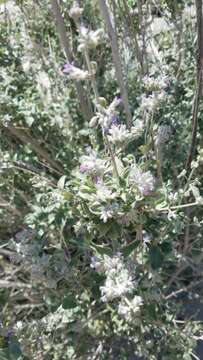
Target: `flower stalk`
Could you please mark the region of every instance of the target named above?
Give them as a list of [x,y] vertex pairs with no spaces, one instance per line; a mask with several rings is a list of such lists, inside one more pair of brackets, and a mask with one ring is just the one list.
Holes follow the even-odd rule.
[[[74,57],[72,52],[71,49],[66,32],[64,21],[60,11],[58,0],[52,0],[51,2],[52,6],[52,10],[55,18],[56,25],[58,32],[61,45],[61,46],[65,53],[67,61],[70,63],[74,60]],[[88,102],[85,96],[83,87],[82,86],[79,82],[75,82],[75,86],[77,94],[78,99],[81,107],[83,116],[84,116],[87,121],[91,118],[92,114],[92,112],[89,106],[88,107]]]

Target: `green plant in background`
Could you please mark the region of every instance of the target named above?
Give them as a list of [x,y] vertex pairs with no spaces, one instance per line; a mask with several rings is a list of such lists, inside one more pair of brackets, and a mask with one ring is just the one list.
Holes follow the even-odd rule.
[[[83,3],[53,0],[32,4],[28,1],[3,3],[2,8],[1,106],[1,160],[0,209],[2,216],[2,245],[0,249],[2,272],[0,298],[2,313],[1,338],[2,358],[21,359],[145,359],[156,360],[195,359],[196,340],[201,339],[202,326],[200,322],[185,318],[182,305],[185,295],[200,297],[202,255],[202,157],[201,116],[192,143],[195,147],[190,150],[191,114],[193,106],[193,136],[198,113],[202,111],[197,91],[202,68],[197,68],[198,75],[196,81],[194,55],[195,27],[194,4],[146,1],[87,1]],[[194,96],[195,80],[197,89]]]

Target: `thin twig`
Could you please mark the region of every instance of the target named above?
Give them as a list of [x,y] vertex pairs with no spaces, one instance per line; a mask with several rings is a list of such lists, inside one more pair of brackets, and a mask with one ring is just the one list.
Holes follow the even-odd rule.
[[0,287],[3,288],[23,288],[21,289],[26,288],[31,289],[32,287],[32,285],[31,284],[27,284],[22,282],[12,281],[13,282],[5,280],[0,280]]
[[186,286],[178,290],[171,293],[164,298],[167,300],[183,292],[188,292],[186,291],[190,290],[195,287],[199,285],[203,282],[203,280],[202,279],[198,281],[189,285],[190,286]]
[[156,210],[161,212],[162,211],[166,211],[175,210],[182,209],[195,206],[202,206],[203,204],[196,202],[192,203],[191,203],[180,205],[170,207],[162,208],[156,208]]
[[143,10],[143,0],[138,0],[137,4],[138,10],[138,14],[140,30],[141,34],[142,42],[141,61],[142,61],[144,74],[148,74],[148,60],[147,53],[146,36],[146,32],[147,24],[145,18],[145,16]]
[[62,176],[64,173],[63,169],[60,164],[59,164],[54,160],[52,159],[45,149],[41,147],[37,140],[32,137],[31,134],[28,133],[24,130],[20,128],[16,128],[15,126],[11,125],[4,127],[5,132],[6,131],[16,138],[21,142],[25,144],[30,144],[33,149],[37,154],[37,155],[42,157],[51,167],[53,171],[57,171],[57,175],[59,172]]
[[35,176],[37,176],[46,182],[46,183],[55,188],[57,187],[57,183],[56,183],[53,181],[52,181],[38,173],[35,172],[29,169],[23,168],[24,167],[14,165],[13,168],[17,169],[26,173],[31,174]]
[[4,200],[3,199],[3,203],[1,200],[0,204],[0,208],[5,208],[9,210],[7,211],[9,211],[15,215],[21,217],[21,212],[17,210],[17,208],[15,206]]

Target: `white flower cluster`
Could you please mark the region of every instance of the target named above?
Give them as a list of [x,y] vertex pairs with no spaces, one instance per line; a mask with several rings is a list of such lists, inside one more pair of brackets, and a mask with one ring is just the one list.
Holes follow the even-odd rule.
[[144,95],[141,96],[141,103],[140,107],[142,111],[147,111],[151,113],[157,110],[161,104],[165,96],[165,93],[163,92],[153,92],[152,94],[148,96]]
[[122,145],[131,141],[139,137],[141,134],[143,130],[143,125],[142,121],[137,120],[136,124],[129,130],[125,127],[127,126],[123,124],[119,125],[115,125],[113,124],[109,130],[109,134],[108,137],[109,141],[115,145]]
[[125,318],[125,320],[129,322],[133,320],[136,315],[139,315],[140,311],[140,307],[143,305],[143,301],[141,297],[139,296],[134,296],[132,300],[124,299],[123,299],[119,305],[118,310],[118,314]]
[[75,1],[69,12],[69,15],[73,20],[78,21],[81,16],[83,12],[83,8],[79,7],[78,3],[79,2]]
[[102,181],[100,181],[95,185],[96,189],[96,199],[100,202],[109,201],[110,199],[114,199],[116,197],[116,193],[111,191]]
[[102,41],[104,37],[104,33],[103,29],[99,29],[95,31],[90,30],[85,27],[84,25],[80,26],[80,33],[78,51],[82,52],[83,51],[86,49],[93,49],[97,47]]
[[143,132],[144,128],[143,121],[139,120],[136,120],[135,124],[131,127],[131,133],[134,139],[137,139]]
[[132,139],[132,135],[128,129],[127,130],[126,125],[122,125],[124,124],[120,125],[112,125],[110,129],[109,128],[109,133],[108,138],[110,142],[116,145],[121,145],[124,143],[128,142]]
[[84,70],[81,69],[75,66],[74,66],[73,62],[71,63],[67,63],[65,64],[63,69],[63,73],[68,75],[69,79],[75,80],[78,81],[85,80],[89,79],[91,75],[90,75],[88,71]]
[[100,207],[100,218],[105,224],[107,221],[107,220],[113,217],[114,217],[114,215],[118,213],[119,208],[118,204],[114,203],[115,204],[110,204],[104,205]]
[[100,288],[102,295],[102,301],[107,302],[112,300],[116,298],[119,298],[128,293],[132,292],[135,285],[129,272],[125,265],[121,254],[117,254],[116,256],[110,257],[105,255],[103,259],[103,266],[106,277],[104,286],[101,286]]
[[151,76],[145,76],[143,79],[143,83],[146,90],[150,94],[145,94],[141,96],[141,103],[140,107],[142,111],[153,112],[157,110],[161,105],[166,95],[165,89],[166,89],[169,83],[169,79],[165,76],[159,78],[155,78]]
[[37,83],[44,89],[49,89],[51,86],[50,78],[49,78],[48,74],[44,71],[39,71],[37,74],[36,79]]
[[168,78],[165,76],[157,78],[155,78],[151,76],[145,76],[143,79],[144,87],[145,87],[147,91],[160,91],[167,87],[168,82]]
[[80,171],[81,173],[85,173],[86,174],[95,176],[99,176],[103,174],[106,168],[106,161],[98,158],[95,152],[93,150],[89,155],[85,155],[80,158],[80,164],[81,162]]
[[145,196],[148,195],[149,195],[153,192],[155,185],[155,180],[151,172],[150,171],[144,172],[139,168],[136,166],[134,166],[131,170],[129,176],[129,184],[131,185],[135,185],[141,194]]
[[57,252],[53,255],[47,254],[44,252],[43,245],[35,240],[34,237],[36,235],[36,231],[30,228],[25,228],[17,233],[12,241],[12,245],[16,253],[10,260],[21,264],[24,269],[29,272],[31,277],[31,281],[38,283],[49,288],[56,288],[57,282],[63,278],[67,278],[67,264],[66,257],[64,252]]
[[101,257],[96,256],[92,256],[91,259],[90,267],[96,271],[96,272],[100,273],[104,272],[105,268],[104,270],[104,264],[103,259],[99,258]]
[[171,133],[171,127],[167,125],[161,125],[158,129],[156,138],[155,142],[157,146],[159,146],[163,145],[169,140]]
[[90,127],[95,127],[99,124],[104,130],[109,129],[110,126],[116,122],[117,118],[117,113],[116,109],[120,104],[122,100],[120,98],[116,97],[115,98],[109,106],[108,108],[101,107],[101,112],[96,113],[96,115],[91,119],[90,123]]

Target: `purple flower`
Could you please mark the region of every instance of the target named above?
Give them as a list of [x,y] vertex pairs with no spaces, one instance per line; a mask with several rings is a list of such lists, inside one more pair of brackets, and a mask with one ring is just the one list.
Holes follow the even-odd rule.
[[123,256],[122,252],[118,251],[114,254],[116,255],[114,256],[121,257]]
[[98,184],[101,182],[101,178],[98,176],[93,176],[92,179],[93,183]]
[[9,338],[13,336],[13,328],[9,327],[7,330],[6,334],[7,335],[5,336]]
[[99,261],[98,257],[94,256],[91,257],[91,262],[90,267],[92,268],[96,268]]
[[104,127],[103,130],[104,135],[107,135],[109,132],[109,127]]
[[98,158],[97,157],[96,153],[93,152],[88,155],[90,156],[85,156],[85,155],[80,158],[81,165],[80,166],[80,172],[82,173],[86,173],[87,175],[98,176],[102,175],[104,172],[106,165],[106,161]]
[[82,174],[87,172],[89,169],[89,167],[85,164],[81,164],[80,167],[80,171]]
[[130,172],[129,177],[129,182],[131,185],[135,185],[141,194],[145,196],[149,195],[154,191],[155,185],[155,180],[153,176],[150,171],[145,172],[140,169],[136,166],[134,166]]
[[112,125],[118,125],[118,118],[117,114],[113,114],[111,119],[112,121]]
[[69,74],[74,71],[75,65],[74,67],[74,62],[72,61],[71,63],[69,62],[65,64],[63,68],[63,72]]
[[83,80],[85,80],[89,78],[89,75],[88,71],[84,70],[83,70],[79,68],[74,65],[74,62],[69,62],[65,64],[63,68],[63,73],[68,75],[70,79],[78,81]]
[[102,272],[104,270],[103,267],[103,263],[101,259],[96,256],[92,256],[91,259],[90,267],[96,271],[97,272]]
[[122,100],[121,98],[116,96],[108,108],[109,113],[111,113],[113,115],[115,112],[116,107],[118,107],[122,101]]

